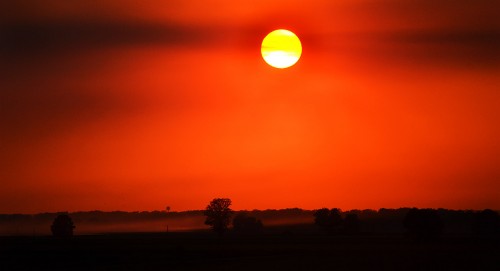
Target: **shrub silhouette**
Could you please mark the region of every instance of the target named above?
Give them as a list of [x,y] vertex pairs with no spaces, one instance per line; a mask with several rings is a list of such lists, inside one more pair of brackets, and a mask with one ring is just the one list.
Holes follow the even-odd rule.
[[236,232],[244,234],[251,234],[258,233],[262,231],[263,225],[261,221],[254,217],[248,216],[248,214],[244,212],[240,212],[234,217],[233,222],[233,230]]
[[227,231],[231,219],[232,211],[229,207],[231,204],[231,200],[227,198],[214,198],[206,208],[203,215],[207,216],[205,223],[206,225],[210,225],[215,232],[221,235]]
[[489,209],[485,209],[474,214],[473,229],[475,233],[481,235],[498,234],[500,231],[500,215],[495,211]]
[[348,234],[354,234],[359,233],[360,229],[360,222],[357,214],[353,213],[350,213],[345,216],[345,217],[343,225],[344,232]]
[[340,209],[336,208],[329,210],[326,208],[321,208],[323,209],[316,210],[313,215],[314,215],[315,219],[315,224],[322,228],[323,229],[329,231],[336,231],[340,230],[343,222],[340,211]]
[[67,238],[73,236],[73,231],[75,227],[73,222],[69,215],[65,214],[59,214],[54,220],[52,225],[51,226],[51,230],[54,237]]
[[416,239],[423,240],[428,240],[437,239],[441,235],[443,228],[442,222],[440,217],[437,211],[432,209],[423,209],[411,208],[405,217],[403,222],[404,226],[408,231],[411,236]]

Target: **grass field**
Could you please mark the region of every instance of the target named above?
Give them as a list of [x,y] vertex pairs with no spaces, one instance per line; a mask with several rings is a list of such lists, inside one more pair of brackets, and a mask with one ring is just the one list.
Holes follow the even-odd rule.
[[229,234],[221,239],[209,231],[136,234],[119,234],[76,236],[69,240],[58,240],[51,237],[0,237],[0,270],[500,270],[500,247],[498,238],[479,239],[469,236],[446,236],[437,241],[423,243],[410,240],[403,236],[394,235],[331,236],[318,233],[295,233],[288,231],[269,232],[258,236],[240,236]]

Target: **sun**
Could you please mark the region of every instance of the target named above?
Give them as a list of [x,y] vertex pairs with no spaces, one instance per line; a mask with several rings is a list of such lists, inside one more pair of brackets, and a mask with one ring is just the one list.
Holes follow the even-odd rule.
[[261,49],[262,56],[266,63],[273,67],[282,69],[287,68],[295,64],[299,59],[302,53],[302,46],[300,41],[298,37],[292,32],[288,30],[283,29],[279,29],[273,31],[266,36],[262,42]]

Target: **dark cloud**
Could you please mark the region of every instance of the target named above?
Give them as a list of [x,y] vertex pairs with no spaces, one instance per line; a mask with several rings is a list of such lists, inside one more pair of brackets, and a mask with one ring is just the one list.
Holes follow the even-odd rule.
[[[451,29],[449,30],[422,30],[394,32],[386,35],[382,35],[379,38],[396,45],[399,49],[399,53],[403,52],[405,57],[432,63],[439,63],[446,62],[455,65],[473,65],[482,67],[497,66],[500,64],[500,30],[492,29],[470,31],[461,29]],[[398,52],[393,52],[394,56],[398,58]]]
[[59,52],[63,50],[73,50],[109,46],[143,44],[158,43],[168,45],[202,45],[212,40],[215,33],[206,28],[164,23],[160,24],[128,21],[123,22],[113,21],[74,21],[62,20],[64,21],[20,22],[11,22],[0,25],[0,53],[7,57],[25,54]]
[[[342,32],[341,28],[348,24],[341,25],[335,24],[336,17],[332,15],[332,30],[340,28],[341,38],[365,41],[369,47],[366,51],[374,55],[382,55],[387,59],[398,59],[415,61],[429,65],[441,64],[458,65],[498,66],[500,57],[500,21],[497,17],[500,10],[500,2],[495,0],[480,0],[476,1],[460,0],[428,0],[410,1],[388,0],[367,0],[348,5],[347,10],[356,20],[352,23],[361,22],[354,32]],[[338,16],[338,9],[332,9],[331,13]],[[339,44],[343,41],[336,41],[335,45]]]
[[113,87],[100,86],[98,81],[89,83],[92,87],[81,86],[80,76],[84,78],[90,74],[98,75],[100,71],[113,72],[106,68],[101,69],[103,61],[109,58],[105,53],[89,56],[86,60],[75,56],[87,54],[86,50],[122,48],[124,46],[141,46],[153,44],[160,44],[164,46],[197,46],[209,43],[214,37],[214,32],[207,29],[171,24],[158,24],[129,21],[125,22],[90,20],[92,21],[17,21],[0,24],[0,136],[4,142],[20,141],[35,138],[42,138],[56,134],[62,129],[70,129],[84,121],[89,121],[116,114],[126,114],[139,110],[144,105]]

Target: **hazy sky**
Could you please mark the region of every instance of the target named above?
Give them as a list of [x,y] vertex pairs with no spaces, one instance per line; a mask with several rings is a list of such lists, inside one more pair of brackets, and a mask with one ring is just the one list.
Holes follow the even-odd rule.
[[[236,209],[300,207],[304,208],[339,207],[343,209],[393,207],[500,208],[500,37],[499,2],[495,0],[424,0],[420,1],[376,0],[197,1],[193,0],[97,1],[32,0],[0,2],[0,213],[89,210],[153,210],[171,206],[173,210],[202,209],[213,197],[230,197]],[[260,43],[267,33],[279,27],[294,31],[302,41],[304,55],[295,66],[281,71],[268,66],[260,55]]]

